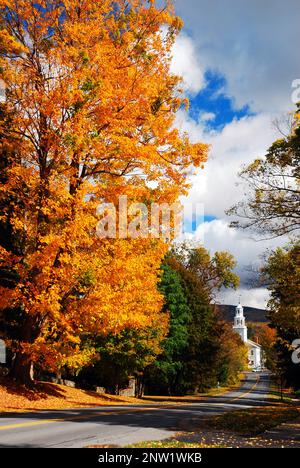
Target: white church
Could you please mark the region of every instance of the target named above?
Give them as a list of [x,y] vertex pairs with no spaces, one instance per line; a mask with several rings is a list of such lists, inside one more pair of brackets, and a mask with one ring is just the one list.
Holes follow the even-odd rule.
[[240,336],[243,341],[246,345],[248,349],[249,367],[253,369],[258,371],[262,369],[262,349],[260,345],[248,339],[248,333],[246,324],[242,304],[241,306],[240,302],[236,308],[236,313],[234,319],[234,323],[233,328]]

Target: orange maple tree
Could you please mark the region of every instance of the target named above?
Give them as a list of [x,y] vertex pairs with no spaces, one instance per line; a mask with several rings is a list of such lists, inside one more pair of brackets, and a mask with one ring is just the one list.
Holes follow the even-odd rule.
[[170,1],[159,7],[153,0],[58,0],[30,2],[26,0],[0,0],[0,76],[6,83],[6,102],[1,104],[1,171],[0,198],[2,231],[9,233],[10,242],[0,242],[1,279],[0,284],[0,311],[9,315],[10,310],[18,311],[18,336],[6,333],[4,339],[15,354],[12,371],[13,377],[28,383],[32,361],[52,369],[62,362],[74,367],[90,360],[94,350],[81,348],[81,334],[121,330],[125,327],[140,327],[150,325],[161,311],[162,299],[156,288],[160,263],[168,247],[162,239],[99,239],[96,234],[98,218],[95,210],[100,202],[115,202],[121,194],[134,201],[172,203],[188,189],[187,175],[206,160],[207,148],[204,144],[191,144],[187,136],[174,127],[175,114],[185,102],[180,91],[180,79],[170,72],[172,46],[182,25],[181,21],[173,12]]

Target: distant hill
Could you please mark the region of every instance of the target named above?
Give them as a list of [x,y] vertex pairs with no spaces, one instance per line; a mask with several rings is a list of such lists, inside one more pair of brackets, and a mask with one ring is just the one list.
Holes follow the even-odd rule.
[[[244,307],[244,314],[247,322],[255,322],[266,323],[269,321],[268,320],[266,316],[266,310],[249,307]],[[216,307],[223,319],[229,322],[233,322],[234,319],[236,306],[230,305],[217,305]]]

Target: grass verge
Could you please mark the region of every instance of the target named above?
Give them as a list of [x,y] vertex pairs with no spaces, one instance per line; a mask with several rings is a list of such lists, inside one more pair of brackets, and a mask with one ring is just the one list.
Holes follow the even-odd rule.
[[300,415],[299,408],[285,405],[281,406],[260,407],[230,412],[215,417],[208,423],[210,427],[219,430],[229,430],[240,435],[255,436],[273,428],[283,423],[296,419]]
[[207,448],[222,448],[221,446],[215,445],[209,445],[193,443],[179,441],[175,439],[167,439],[169,440],[161,441],[150,441],[129,445],[125,448],[156,448],[160,449],[171,448],[198,448],[202,449]]
[[281,392],[278,384],[272,376],[270,383],[270,387],[268,396],[270,400],[274,400],[283,402],[287,403],[291,402],[293,397],[294,397],[294,393],[292,389],[288,388],[288,389],[283,388]]
[[184,403],[191,403],[199,401],[202,398],[208,397],[219,396],[227,393],[237,389],[240,387],[245,379],[245,374],[241,373],[237,382],[233,384],[229,385],[225,387],[212,388],[204,392],[199,393],[191,395],[179,396],[161,396],[147,395],[142,398],[146,402],[169,403],[177,403],[175,402]]

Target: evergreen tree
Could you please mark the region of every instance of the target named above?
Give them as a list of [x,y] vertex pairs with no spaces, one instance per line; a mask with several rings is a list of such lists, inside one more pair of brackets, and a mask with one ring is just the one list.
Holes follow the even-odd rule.
[[147,370],[147,385],[149,393],[156,393],[158,392],[171,394],[180,392],[179,386],[182,378],[182,373],[184,364],[182,358],[187,347],[189,338],[188,331],[188,326],[191,314],[187,302],[179,274],[175,271],[166,263],[162,267],[162,275],[159,290],[165,297],[164,311],[169,313],[169,331],[167,336],[161,345],[162,352],[153,364]]
[[214,292],[222,287],[236,287],[239,280],[236,274],[232,271],[235,266],[234,258],[226,252],[217,252],[212,258],[208,251],[202,247],[195,249],[184,245],[174,250],[169,254],[163,267],[163,273],[160,289],[165,298],[165,308],[170,314],[170,329],[166,339],[162,344],[163,352],[148,370],[147,375],[148,392],[153,393],[160,393],[179,394],[201,391],[214,386],[219,382],[224,383],[235,380],[238,374],[246,362],[244,345],[226,325],[219,320],[211,303],[213,299]]
[[215,319],[214,310],[210,303],[210,298],[206,291],[202,287],[201,281],[195,273],[180,265],[180,273],[183,283],[188,305],[191,311],[191,318],[188,327],[189,342],[183,357],[184,361],[184,371],[182,375],[183,392],[195,392],[204,390],[216,384],[215,362],[219,344],[216,338],[215,331]]

